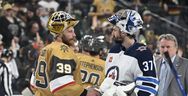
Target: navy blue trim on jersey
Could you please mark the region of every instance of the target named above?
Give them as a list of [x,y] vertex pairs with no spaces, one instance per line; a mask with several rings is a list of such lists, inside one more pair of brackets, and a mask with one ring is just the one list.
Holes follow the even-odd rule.
[[[53,56],[51,62],[52,64],[51,65],[50,80],[53,80],[59,77],[61,77],[65,75],[73,75],[74,70],[75,72],[76,66],[76,61],[75,63],[74,59],[61,59],[55,56]],[[66,64],[67,65],[71,67],[71,70],[67,70],[72,72],[69,73],[65,72],[59,73],[61,72],[57,72],[58,68],[61,68],[56,64],[61,64],[62,66],[60,67],[64,68],[62,70],[66,71],[65,68]]]
[[157,94],[157,91],[151,88],[143,86],[136,86],[136,88],[138,88],[142,90],[144,90],[150,92],[154,94]]
[[159,81],[155,78],[151,77],[153,78],[143,77],[145,76],[141,77],[137,77],[136,80],[138,82],[142,82],[142,86],[150,87],[153,88],[157,88],[155,87],[159,85]]
[[137,77],[136,80],[145,81],[147,82],[148,81],[158,85],[159,83],[159,81],[155,79],[151,78],[139,77]]

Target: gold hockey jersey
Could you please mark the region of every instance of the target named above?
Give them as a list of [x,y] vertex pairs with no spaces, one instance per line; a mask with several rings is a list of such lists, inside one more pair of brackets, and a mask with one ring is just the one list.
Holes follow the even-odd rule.
[[101,59],[87,55],[81,53],[77,53],[77,56],[80,63],[78,64],[82,64],[80,66],[82,79],[82,83],[85,89],[86,88],[92,86],[94,86],[99,87],[103,80],[104,80],[105,76],[105,71],[104,69],[105,65],[105,61]]
[[48,45],[42,49],[39,57],[37,62],[37,66],[35,71],[34,78],[32,82],[34,82],[34,87],[38,88],[37,89],[35,93],[35,96],[80,96],[80,95],[84,90],[84,89],[81,85],[81,77],[80,70],[78,64],[79,63],[76,58],[76,56],[73,51],[73,50],[63,43],[57,42],[52,42],[52,43]]

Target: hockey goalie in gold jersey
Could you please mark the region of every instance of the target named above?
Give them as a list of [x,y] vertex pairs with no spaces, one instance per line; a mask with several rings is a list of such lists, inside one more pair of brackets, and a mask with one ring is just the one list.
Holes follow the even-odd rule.
[[62,11],[57,11],[59,12],[54,12],[49,19],[48,24],[48,28],[54,36],[55,37],[54,42],[53,42],[42,49],[38,58],[37,65],[36,69],[33,75],[33,78],[31,78],[31,85],[35,88],[36,88],[35,92],[35,96],[85,96],[89,96],[89,91],[88,91],[82,87],[81,82],[81,77],[79,65],[75,54],[73,50],[69,47],[75,40],[74,26],[79,22],[67,13]]
[[102,49],[102,45],[104,45],[104,40],[100,38],[94,37],[90,35],[86,35],[81,39],[80,44],[82,52],[83,53],[78,53],[77,56],[81,65],[80,66],[82,79],[82,83],[85,88],[91,87],[92,86],[99,87],[103,80],[104,80],[105,76],[105,71],[104,69],[105,61],[101,59],[100,58],[99,53],[100,55],[100,50]]

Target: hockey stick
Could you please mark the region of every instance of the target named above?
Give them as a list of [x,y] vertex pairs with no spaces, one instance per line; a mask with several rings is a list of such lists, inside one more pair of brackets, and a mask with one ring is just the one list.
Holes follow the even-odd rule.
[[177,72],[174,66],[173,65],[173,64],[169,55],[168,51],[166,52],[164,52],[164,54],[170,67],[172,72],[175,77],[178,84],[180,90],[182,94],[182,96],[187,96],[185,91],[180,80],[180,77],[179,77]]

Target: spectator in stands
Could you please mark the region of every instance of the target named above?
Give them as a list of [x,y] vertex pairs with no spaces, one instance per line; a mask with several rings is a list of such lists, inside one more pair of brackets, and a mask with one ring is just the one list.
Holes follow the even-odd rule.
[[28,23],[27,27],[26,36],[27,36],[29,40],[34,41],[38,38],[36,37],[37,35],[35,34],[39,34],[39,29],[40,31],[39,24],[37,22],[33,21],[33,22]]
[[105,21],[107,17],[111,16],[114,12],[115,6],[116,6],[116,2],[113,0],[94,0],[92,5],[93,5],[91,8],[89,15],[92,16],[92,29],[95,29],[96,27],[101,25],[103,21]]
[[[51,11],[43,7],[39,7],[36,11],[41,21],[41,23],[42,27],[46,30],[44,31],[47,31],[47,28],[46,27],[49,16],[49,12]],[[41,35],[42,35],[42,34],[41,33]]]
[[143,28],[144,33],[145,35],[147,31],[153,31],[155,35],[156,34],[158,35],[164,33],[163,31],[165,30],[162,28],[160,23],[162,22],[157,21],[154,17],[153,19],[152,12],[149,10],[147,9],[142,12],[143,23],[144,21]]
[[3,45],[7,48],[9,48],[11,45],[12,40],[14,36],[19,37],[21,32],[21,30],[18,22],[14,16],[13,15],[12,5],[8,3],[3,6],[4,15],[0,17],[0,23],[1,21],[0,26],[1,26],[0,29],[0,35],[1,33],[3,37],[3,41],[5,45]]
[[41,18],[40,18],[42,11],[40,11],[40,8],[42,7],[37,7],[36,11],[35,8],[34,10],[31,6],[27,8],[28,10],[26,15],[27,19],[26,33],[24,34],[28,35],[28,30],[29,32],[31,28],[33,23],[36,23],[34,22],[38,23],[39,30],[37,27],[37,29],[42,39],[44,40],[46,35],[44,35],[45,33],[45,29],[42,24]]
[[160,2],[162,8],[163,8],[165,12],[166,10],[167,15],[166,18],[171,21],[175,23],[178,23],[179,19],[180,12],[180,8],[178,7],[179,3],[178,0],[161,0],[161,4]]
[[54,0],[40,0],[38,3],[39,5],[45,8],[49,9],[53,8],[56,12],[58,7],[59,7],[59,3]]

